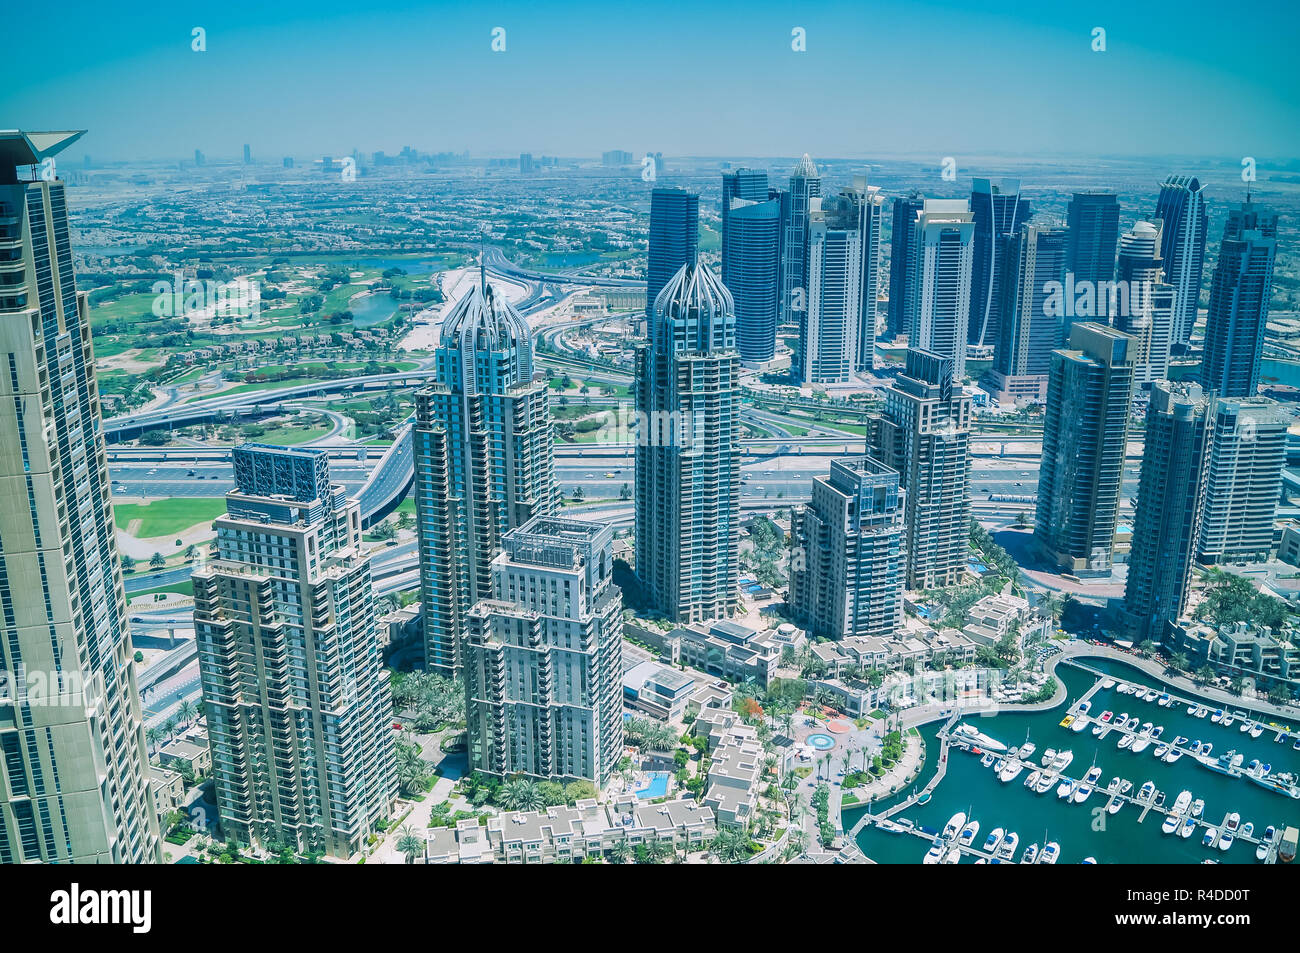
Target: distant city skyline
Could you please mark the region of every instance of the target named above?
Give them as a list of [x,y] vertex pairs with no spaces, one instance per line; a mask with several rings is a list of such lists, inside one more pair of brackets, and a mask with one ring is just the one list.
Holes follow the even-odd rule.
[[[1286,3],[1252,4],[1249,18],[1228,16],[1205,0],[1183,3],[1178,18],[1140,5],[1103,1],[1082,14],[1042,4],[1019,10],[997,0],[950,3],[819,4],[790,10],[771,3],[749,4],[740,18],[727,9],[690,10],[688,30],[674,9],[587,4],[553,12],[510,3],[488,11],[388,0],[362,7],[330,0],[250,10],[238,3],[192,12],[135,7],[115,11],[74,0],[58,20],[36,20],[6,55],[0,105],[6,127],[98,129],[64,154],[119,160],[205,155],[239,160],[247,142],[255,161],[376,149],[593,156],[610,149],[692,156],[785,154],[806,149],[815,156],[909,155],[964,156],[1002,152],[1048,155],[1252,156],[1264,171],[1300,156]],[[1154,76],[1161,76],[1159,109],[1135,93]],[[204,51],[191,50],[193,29],[204,29]],[[496,27],[505,29],[503,53],[491,49]],[[1105,52],[1094,51],[1094,29],[1105,29]],[[794,29],[802,29],[806,50],[792,50]],[[797,124],[769,121],[773,116],[799,116]],[[919,60],[936,57],[934,68],[918,69]],[[976,109],[994,101],[1014,108]]]

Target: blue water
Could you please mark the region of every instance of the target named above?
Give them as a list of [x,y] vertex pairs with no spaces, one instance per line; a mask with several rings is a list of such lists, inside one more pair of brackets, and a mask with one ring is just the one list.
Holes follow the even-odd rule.
[[397,310],[399,304],[386,293],[380,292],[362,296],[352,300],[348,303],[348,309],[353,313],[353,325],[358,328],[367,328],[383,322],[390,318]]
[[834,739],[825,734],[818,733],[809,735],[806,740],[809,745],[818,750],[828,750],[834,747],[835,743]]
[[651,799],[665,796],[668,792],[668,784],[669,774],[665,772],[653,772],[650,776],[650,781],[648,786],[635,792],[640,799]]

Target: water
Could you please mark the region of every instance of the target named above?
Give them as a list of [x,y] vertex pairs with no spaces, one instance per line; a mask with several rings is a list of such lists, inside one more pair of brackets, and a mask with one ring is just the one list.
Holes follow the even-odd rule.
[[[1254,821],[1256,837],[1268,826],[1300,825],[1300,802],[1271,792],[1243,779],[1214,773],[1187,755],[1172,765],[1154,759],[1153,746],[1138,755],[1115,747],[1122,734],[1113,731],[1100,741],[1088,729],[1078,735],[1059,725],[1069,703],[1083,695],[1095,680],[1090,674],[1062,665],[1055,674],[1067,687],[1069,700],[1051,711],[968,719],[978,730],[1013,747],[1023,743],[1027,729],[1038,750],[1033,759],[1037,764],[1048,747],[1073,750],[1075,758],[1065,773],[1072,778],[1082,778],[1095,758],[1103,772],[1097,791],[1082,805],[1059,801],[1054,786],[1041,796],[1023,786],[1029,769],[1007,784],[998,781],[991,768],[980,767],[980,758],[951,748],[949,770],[928,803],[906,809],[901,816],[937,831],[958,811],[969,813],[981,823],[980,843],[995,826],[1017,831],[1021,839],[1016,858],[1030,843],[1059,842],[1062,863],[1078,863],[1090,855],[1100,863],[1196,863],[1211,857],[1224,863],[1255,863],[1254,845],[1240,841],[1227,851],[1202,847],[1203,827],[1186,840],[1160,831],[1165,815],[1154,810],[1139,824],[1140,808],[1128,804],[1113,816],[1103,810],[1110,796],[1103,789],[1116,774],[1133,782],[1132,796],[1147,779],[1165,793],[1168,806],[1184,788],[1206,802],[1202,819],[1217,826],[1228,811],[1240,812],[1243,824]],[[1266,730],[1257,740],[1239,731],[1239,720],[1227,728],[1186,714],[1186,705],[1166,709],[1111,690],[1099,690],[1091,697],[1091,715],[1110,710],[1164,726],[1163,741],[1180,735],[1213,743],[1215,756],[1234,749],[1245,755],[1245,765],[1255,758],[1272,764],[1273,773],[1300,771],[1300,753],[1291,749],[1291,742],[1274,743],[1275,731]],[[925,840],[909,834],[891,834],[869,826],[858,835],[858,843],[866,855],[881,863],[919,863],[929,846]],[[1126,682],[1159,689],[1162,684],[1123,663],[1089,660],[1088,665]],[[939,721],[921,728],[930,755],[915,788],[922,788],[937,770]],[[861,811],[844,812],[845,829],[853,826]],[[904,795],[876,803],[876,811],[902,800]]]
[[1275,380],[1283,384],[1300,387],[1300,362],[1264,358],[1261,362],[1260,373],[1262,380]]
[[347,307],[352,312],[354,328],[366,328],[379,324],[388,319],[397,311],[398,303],[385,292],[364,295],[350,300]]
[[635,792],[640,799],[651,799],[666,796],[667,792],[669,775],[667,772],[651,772],[648,786]]

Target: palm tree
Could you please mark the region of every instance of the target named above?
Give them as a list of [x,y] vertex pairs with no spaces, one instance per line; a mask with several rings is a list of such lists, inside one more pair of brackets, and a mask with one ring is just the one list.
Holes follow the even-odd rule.
[[612,846],[608,852],[608,856],[611,861],[617,864],[626,864],[631,860],[633,852],[629,844],[625,841],[619,841]]
[[194,705],[189,699],[185,699],[180,704],[178,710],[178,716],[185,722],[187,726],[192,722],[197,713]]
[[156,749],[164,734],[157,726],[147,728],[145,735],[147,744],[151,752]]
[[179,724],[178,720],[174,717],[169,717],[163,725],[163,730],[167,733],[169,740],[173,740]]
[[166,564],[166,559],[161,552],[155,552],[150,559],[150,565],[151,569],[155,570],[163,568]]
[[540,811],[545,805],[545,800],[535,782],[525,778],[516,778],[506,783],[502,790],[502,803],[507,809],[519,811]]
[[725,863],[737,863],[749,857],[751,853],[749,836],[738,828],[724,827],[718,831],[715,837],[709,846],[710,853]]
[[397,831],[396,849],[405,855],[407,864],[413,864],[416,857],[424,852],[424,842],[409,825],[404,825]]

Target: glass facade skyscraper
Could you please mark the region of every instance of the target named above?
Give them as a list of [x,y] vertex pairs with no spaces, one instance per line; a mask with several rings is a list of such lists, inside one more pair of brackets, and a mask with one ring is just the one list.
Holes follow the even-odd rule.
[[914,223],[924,204],[924,198],[919,192],[913,191],[908,196],[894,198],[891,214],[892,228],[890,240],[890,278],[886,328],[886,337],[891,339],[909,331],[907,313],[909,267],[915,247],[914,236]]
[[986,378],[990,390],[1001,400],[1024,399],[1042,403],[1045,399],[1051,353],[1062,345],[1063,315],[1049,306],[1049,297],[1054,287],[1063,294],[1066,269],[1067,231],[1059,226],[1023,224],[1005,245],[1001,269],[999,334],[993,366]]
[[699,225],[699,195],[677,188],[657,188],[652,191],[647,260],[647,284],[646,315],[648,321],[653,315],[654,302],[659,292],[667,282],[684,264],[695,260],[698,249]]
[[783,199],[783,216],[781,308],[781,320],[783,324],[796,323],[800,325],[801,337],[807,314],[808,264],[808,229],[810,218],[811,200],[822,195],[822,180],[810,156],[805,153],[792,172],[789,182],[789,191]]
[[997,182],[984,178],[975,178],[970,200],[970,208],[973,222],[970,312],[967,330],[969,343],[978,346],[993,346],[998,340],[998,330],[1002,262],[1005,244],[1030,217],[1030,203],[1020,196],[1019,180],[1005,179]]
[[1073,193],[1067,212],[1068,244],[1066,270],[1072,274],[1076,284],[1083,281],[1091,282],[1094,286],[1103,281],[1111,281],[1114,277],[1116,249],[1119,232],[1119,204],[1115,192],[1084,191]]
[[1196,322],[1208,229],[1208,217],[1203,186],[1196,177],[1170,176],[1161,186],[1154,218],[1162,221],[1160,256],[1164,264],[1164,281],[1173,287],[1173,305],[1171,343],[1177,349],[1185,348]]
[[913,225],[913,250],[909,264],[908,291],[909,342],[911,347],[936,353],[951,362],[955,381],[960,382],[965,376],[972,273],[974,224],[967,200],[926,199]]
[[737,346],[741,359],[748,363],[761,363],[774,358],[781,274],[781,203],[779,195],[770,192],[765,172],[740,169],[723,174],[722,240],[721,269],[723,282],[731,292],[735,303]]
[[1202,385],[1222,397],[1248,397],[1256,394],[1272,288],[1273,269],[1277,250],[1277,215],[1247,199],[1246,203],[1230,211],[1221,242],[1218,260],[1211,283],[1207,322],[1205,350],[1202,366]]

